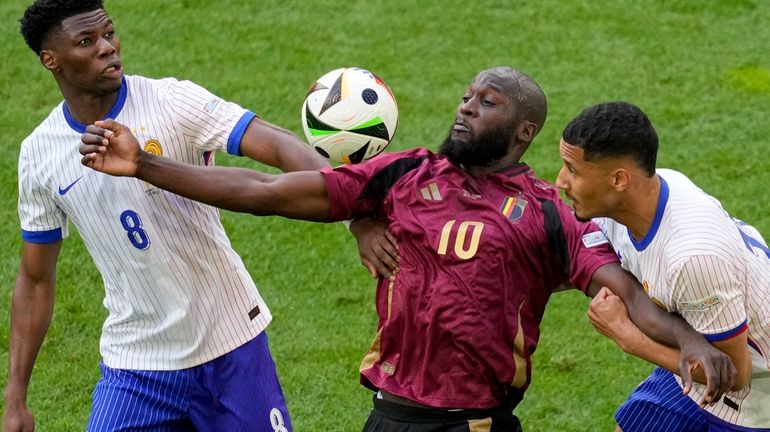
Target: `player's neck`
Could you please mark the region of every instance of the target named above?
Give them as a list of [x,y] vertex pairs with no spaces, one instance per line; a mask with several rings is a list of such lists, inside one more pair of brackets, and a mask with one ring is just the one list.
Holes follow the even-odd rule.
[[101,94],[86,93],[60,87],[69,111],[72,117],[81,124],[88,125],[98,120],[104,119],[107,114],[115,104],[119,96],[119,89],[113,92]]
[[661,184],[660,179],[656,174],[637,183],[634,187],[629,189],[625,195],[625,202],[620,213],[612,218],[628,227],[633,237],[637,240],[642,240],[651,228],[655,218],[660,192]]

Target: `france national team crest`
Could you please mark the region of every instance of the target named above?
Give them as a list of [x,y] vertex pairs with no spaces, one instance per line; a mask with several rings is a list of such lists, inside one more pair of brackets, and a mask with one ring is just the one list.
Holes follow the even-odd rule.
[[528,203],[527,201],[520,197],[513,197],[509,196],[504,199],[500,209],[504,216],[508,218],[511,222],[517,222],[523,215],[525,209]]
[[144,147],[144,151],[152,154],[157,156],[161,156],[163,152],[162,147],[159,141],[155,139],[151,139],[146,142]]

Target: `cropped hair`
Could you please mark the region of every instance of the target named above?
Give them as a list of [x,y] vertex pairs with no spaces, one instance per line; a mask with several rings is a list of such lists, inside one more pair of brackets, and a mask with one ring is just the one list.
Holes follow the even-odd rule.
[[100,9],[103,9],[103,0],[37,0],[27,8],[20,20],[20,31],[30,49],[39,55],[47,38],[55,31],[59,29],[63,20],[75,15]]
[[654,175],[659,141],[657,134],[647,115],[638,106],[625,102],[619,101],[598,104],[585,109],[576,117],[568,123],[563,132],[562,137],[566,143],[580,147],[584,150],[584,159],[588,161],[609,158],[630,158],[650,176]]

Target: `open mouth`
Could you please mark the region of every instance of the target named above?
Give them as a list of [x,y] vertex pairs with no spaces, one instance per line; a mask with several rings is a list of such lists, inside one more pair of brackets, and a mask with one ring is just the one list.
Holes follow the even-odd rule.
[[119,75],[122,71],[122,65],[118,62],[113,62],[103,69],[103,74],[110,76],[114,76]]

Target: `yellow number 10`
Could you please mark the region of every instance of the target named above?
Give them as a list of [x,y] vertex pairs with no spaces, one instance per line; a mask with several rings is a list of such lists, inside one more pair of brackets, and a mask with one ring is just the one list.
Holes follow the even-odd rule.
[[[457,236],[454,243],[454,252],[458,258],[465,260],[472,258],[476,254],[481,236],[484,226],[483,222],[469,221],[463,221],[460,225],[457,231]],[[449,220],[443,227],[437,252],[441,255],[446,255],[447,250],[452,227],[457,220]],[[464,248],[465,240],[469,228],[472,228],[471,239],[467,249]]]

